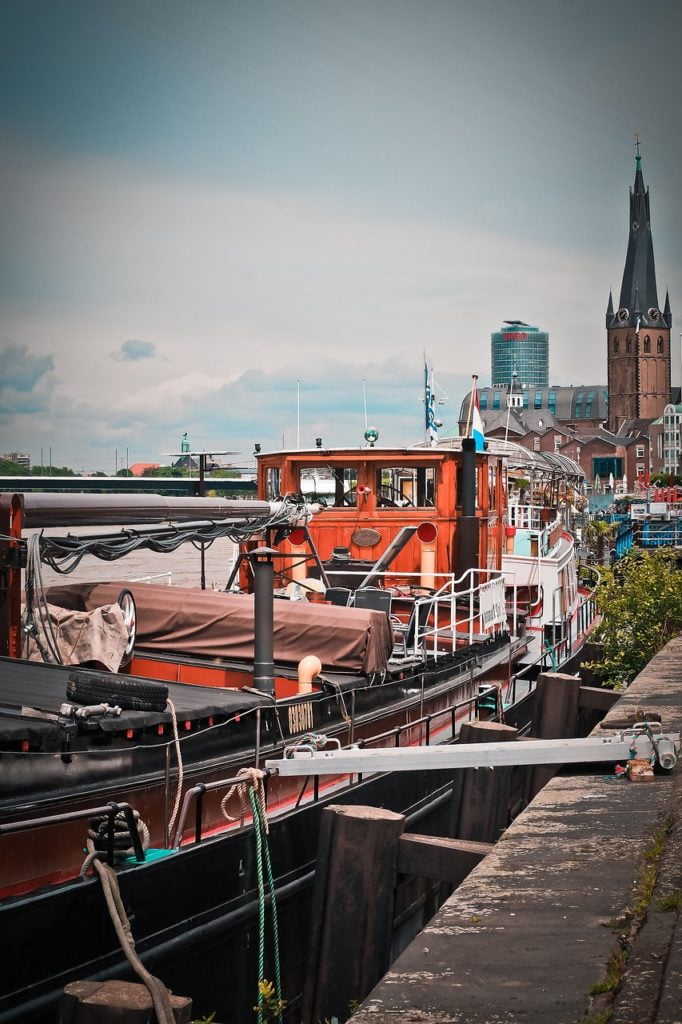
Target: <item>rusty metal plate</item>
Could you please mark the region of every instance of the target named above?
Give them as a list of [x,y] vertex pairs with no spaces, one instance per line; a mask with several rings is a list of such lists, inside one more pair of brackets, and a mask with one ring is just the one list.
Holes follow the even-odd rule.
[[353,532],[351,537],[352,543],[359,547],[372,547],[379,543],[381,539],[381,535],[377,530],[370,528],[360,528]]

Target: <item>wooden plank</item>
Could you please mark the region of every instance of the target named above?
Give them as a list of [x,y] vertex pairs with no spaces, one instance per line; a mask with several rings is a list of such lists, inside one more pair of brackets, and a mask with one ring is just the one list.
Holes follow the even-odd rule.
[[608,711],[620,699],[621,693],[607,688],[581,685],[579,692],[579,707],[591,710]]
[[398,849],[397,870],[402,873],[459,884],[468,873],[494,848],[494,844],[413,834],[403,834],[399,839]]

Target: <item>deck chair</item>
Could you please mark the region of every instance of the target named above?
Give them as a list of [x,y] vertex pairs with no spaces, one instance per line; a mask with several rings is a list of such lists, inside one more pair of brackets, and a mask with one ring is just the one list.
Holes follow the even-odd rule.
[[416,600],[407,623],[397,623],[393,619],[394,635],[394,643],[392,658],[406,658],[412,653],[418,626],[420,630],[426,626],[431,609],[431,602]]
[[390,619],[391,612],[392,595],[389,591],[378,588],[367,587],[355,591],[353,605],[357,608],[363,608],[373,610],[384,611]]
[[348,588],[342,587],[327,587],[325,594],[325,599],[333,605],[345,607],[349,605],[352,591]]

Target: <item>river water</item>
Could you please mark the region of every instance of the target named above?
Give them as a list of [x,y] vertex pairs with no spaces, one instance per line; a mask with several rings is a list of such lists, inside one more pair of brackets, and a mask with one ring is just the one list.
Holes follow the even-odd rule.
[[[72,574],[65,576],[54,571],[47,566],[43,566],[43,581],[46,588],[56,583],[73,582],[95,582],[147,580],[152,577],[151,582],[186,587],[199,587],[201,579],[201,553],[190,543],[185,543],[174,552],[168,554],[139,549],[114,562],[100,560],[92,555],[86,554]],[[205,549],[205,580],[207,589],[223,589],[234,562],[237,547],[227,538],[219,538]],[[84,527],[78,529],[78,535],[105,533],[112,534],[123,527]],[[64,536],[69,532],[63,528],[44,530],[45,535]],[[37,531],[26,530],[26,535]]]

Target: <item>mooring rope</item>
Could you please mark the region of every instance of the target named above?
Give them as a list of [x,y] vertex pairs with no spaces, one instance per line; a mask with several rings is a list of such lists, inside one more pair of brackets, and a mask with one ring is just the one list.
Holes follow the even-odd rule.
[[[122,951],[134,971],[149,991],[158,1024],[174,1024],[174,1016],[169,991],[164,984],[144,967],[136,951],[130,923],[122,900],[117,876],[113,867],[101,861],[103,851],[97,848],[96,843],[106,841],[105,825],[108,829],[108,816],[104,815],[100,818],[92,819],[86,843],[87,855],[80,873],[83,878],[92,866],[99,877],[108,911]],[[136,823],[144,849],[149,846],[149,833],[146,824],[137,816]],[[115,849],[115,859],[121,859],[133,853],[132,844],[130,849]],[[126,829],[118,828],[117,833],[123,842],[128,831],[126,823]]]
[[[244,820],[250,808],[253,821],[256,852],[256,866],[258,897],[259,940],[258,947],[258,987],[257,1024],[264,1024],[266,1005],[265,955],[266,935],[266,881],[270,896],[274,988],[277,1005],[276,1017],[280,1024],[283,1020],[283,1009],[279,939],[275,884],[273,874],[268,839],[269,829],[264,784],[265,772],[255,768],[242,768],[237,775],[241,780],[232,785],[221,802],[221,810],[228,821]],[[239,797],[241,808],[240,816],[231,816],[227,810],[227,805],[236,791]]]
[[167,703],[167,709],[171,714],[174,742],[178,767],[178,778],[176,791],[174,805],[168,829],[168,835],[172,837],[174,828],[180,805],[184,776],[184,768],[178,730],[176,709],[172,701],[168,698]]

